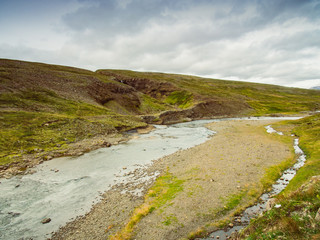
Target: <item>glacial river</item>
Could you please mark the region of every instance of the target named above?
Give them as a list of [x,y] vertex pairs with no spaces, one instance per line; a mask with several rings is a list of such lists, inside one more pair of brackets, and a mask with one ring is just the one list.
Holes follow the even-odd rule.
[[[215,121],[225,121],[230,119],[221,119],[219,120],[202,120],[165,126],[156,126],[155,130],[147,134],[140,135],[126,142],[106,148],[99,149],[78,157],[69,157],[57,158],[43,163],[35,168],[36,172],[32,174],[14,177],[10,179],[0,179],[0,239],[6,240],[27,239],[46,239],[55,231],[72,219],[89,211],[93,204],[99,201],[101,193],[107,190],[124,179],[124,175],[138,168],[152,163],[152,161],[181,150],[193,147],[206,141],[215,133],[203,126],[208,123]],[[40,222],[46,218],[51,218],[50,222],[46,224]],[[272,118],[249,118],[253,119],[274,119]],[[298,118],[280,118],[293,120]]]

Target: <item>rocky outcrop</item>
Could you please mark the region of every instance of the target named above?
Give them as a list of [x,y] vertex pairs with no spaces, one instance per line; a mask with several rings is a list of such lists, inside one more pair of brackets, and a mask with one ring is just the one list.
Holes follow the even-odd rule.
[[159,115],[159,117],[161,124],[170,124],[180,122],[193,120],[205,118],[226,117],[235,116],[239,116],[249,110],[250,110],[250,106],[244,102],[234,101],[212,100],[208,100],[208,101],[200,103],[189,109],[182,110],[178,111],[167,111]]

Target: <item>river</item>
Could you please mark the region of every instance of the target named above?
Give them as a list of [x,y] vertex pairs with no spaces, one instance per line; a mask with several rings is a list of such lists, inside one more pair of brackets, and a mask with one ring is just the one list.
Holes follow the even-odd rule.
[[[0,179],[0,239],[12,240],[21,239],[47,239],[51,234],[69,221],[89,211],[93,204],[100,200],[101,193],[107,191],[114,185],[124,180],[126,174],[138,168],[152,163],[152,161],[181,150],[193,147],[204,142],[215,133],[205,127],[205,124],[215,121],[225,121],[231,119],[220,119],[218,120],[202,120],[165,126],[156,125],[155,130],[147,134],[139,135],[125,143],[99,149],[78,157],[65,157],[53,159],[35,167],[36,172],[32,174],[12,177],[11,179]],[[50,222],[46,224],[40,223],[45,218],[50,218]],[[249,118],[253,120],[260,119],[275,119],[273,118]],[[292,120],[298,118],[280,118]]]

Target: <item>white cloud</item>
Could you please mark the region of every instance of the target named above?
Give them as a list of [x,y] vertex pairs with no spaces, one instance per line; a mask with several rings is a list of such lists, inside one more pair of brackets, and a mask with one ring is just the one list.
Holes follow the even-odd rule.
[[[11,46],[2,53],[3,57],[42,61],[63,64],[92,69],[105,68],[117,68],[182,73],[231,79],[270,83],[289,86],[308,87],[312,84],[320,85],[320,69],[319,65],[320,59],[320,4],[318,0],[308,2],[287,0],[262,2],[222,0],[216,1],[180,1],[158,0],[154,1],[140,0],[84,1],[73,1],[69,8],[61,9],[40,24],[28,25],[25,29],[15,26],[13,31],[6,30],[8,36],[0,41],[0,47]],[[18,37],[19,32],[30,34]]]

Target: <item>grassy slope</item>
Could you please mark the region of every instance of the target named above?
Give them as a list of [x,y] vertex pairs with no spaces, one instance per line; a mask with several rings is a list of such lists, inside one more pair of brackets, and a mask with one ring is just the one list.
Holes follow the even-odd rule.
[[[42,64],[13,61],[0,61],[0,143],[0,165],[21,160],[21,155],[51,151],[60,148],[67,148],[69,143],[75,142],[84,139],[117,131],[118,129],[125,130],[146,125],[140,119],[133,114],[129,115],[123,115],[100,104],[96,98],[99,94],[95,94],[94,86],[99,90],[101,82],[103,87],[108,87],[113,91],[120,84],[105,77],[86,70]],[[112,96],[113,92],[107,90],[104,94]],[[120,104],[124,99],[119,99]]]
[[[200,77],[171,74],[153,73],[146,73],[118,70],[101,70],[94,72],[75,68],[37,63],[0,59],[0,165],[21,160],[22,155],[49,151],[61,148],[67,148],[69,143],[96,136],[130,129],[147,125],[137,115],[156,114],[168,110],[189,108],[200,102],[212,99],[224,101],[235,100],[239,102],[247,102],[254,110],[251,114],[260,115],[278,113],[292,113],[317,109],[320,104],[320,91],[286,88],[277,86],[199,78]],[[151,85],[146,86],[152,88],[152,84],[167,83],[163,89],[154,88],[152,92],[148,92],[143,89],[138,91],[132,87],[118,81],[110,74],[116,74],[123,77],[148,79]]]
[[177,87],[194,95],[195,97],[195,101],[200,101],[207,98],[224,99],[232,99],[240,101],[246,101],[255,111],[254,115],[262,115],[276,113],[296,113],[302,111],[308,111],[318,109],[320,108],[320,104],[319,99],[320,95],[319,91],[294,88],[288,88],[279,86],[263,84],[212,79],[202,78],[194,76],[158,73],[148,73],[123,70],[98,70],[110,72],[124,76],[136,78],[146,78],[173,83]]
[[[277,198],[281,208],[277,209],[274,208],[267,212],[261,217],[251,222],[245,233],[247,235],[246,239],[320,239],[320,223],[314,219],[320,206],[320,179],[319,175],[320,163],[320,113],[313,116],[289,123],[293,125],[293,133],[300,137],[300,146],[307,155],[307,162],[297,173],[288,186]],[[311,178],[318,175],[317,179]]]

